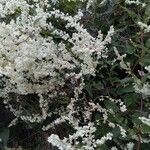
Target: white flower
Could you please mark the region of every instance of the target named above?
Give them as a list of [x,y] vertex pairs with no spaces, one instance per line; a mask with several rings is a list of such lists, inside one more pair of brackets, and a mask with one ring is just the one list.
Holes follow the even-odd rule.
[[139,118],[142,122],[143,123],[149,126],[150,126],[150,116],[149,114],[148,118],[144,117],[139,117]]
[[98,145],[102,145],[103,144],[108,140],[112,140],[113,134],[111,133],[107,133],[105,137],[104,135],[101,139],[96,140],[96,142]]
[[148,66],[145,67],[145,68],[148,72],[149,74],[150,72],[150,65]]
[[127,144],[127,150],[133,150],[134,146],[134,143],[130,142]]
[[141,85],[135,84],[134,87],[136,92],[139,93],[140,93],[146,96],[150,96],[150,84],[146,82],[146,84],[145,82],[141,88]]
[[141,2],[138,0],[126,0],[125,2],[130,5],[132,4],[141,5],[143,6],[141,7],[145,7],[146,5],[146,4]]
[[125,128],[124,130],[123,127],[119,126],[121,125],[118,125],[120,129],[121,134],[123,138],[127,137],[126,132]]
[[145,33],[146,33],[150,32],[150,25],[144,24],[146,23],[138,22],[138,26],[139,25],[141,29],[143,29]]
[[111,150],[119,150],[115,147],[112,147]]
[[65,143],[65,139],[64,141],[59,138],[58,135],[53,134],[49,137],[48,138],[48,142],[52,144],[53,146],[57,146],[59,150],[73,150],[73,147],[72,149],[71,145]]

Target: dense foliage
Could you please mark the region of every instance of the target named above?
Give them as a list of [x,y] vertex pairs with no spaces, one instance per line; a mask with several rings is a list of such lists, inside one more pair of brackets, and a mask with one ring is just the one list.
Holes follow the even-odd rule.
[[150,105],[149,101],[150,97],[150,0],[44,0],[1,0],[0,3],[0,149],[13,150],[43,150],[47,149],[52,150],[134,150],[150,150]]

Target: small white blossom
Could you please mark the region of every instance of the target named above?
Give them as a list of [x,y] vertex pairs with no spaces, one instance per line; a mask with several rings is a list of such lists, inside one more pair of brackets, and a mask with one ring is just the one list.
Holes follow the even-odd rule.
[[139,85],[137,84],[139,83],[135,83],[134,87],[136,92],[139,93],[140,93],[146,96],[150,96],[150,84],[148,83],[144,83],[143,86]]
[[127,150],[133,150],[134,148],[134,143],[130,142],[127,144]]
[[130,5],[132,4],[141,5],[143,6],[141,7],[145,7],[146,5],[146,4],[141,2],[138,0],[126,0],[125,2]]
[[146,23],[138,22],[138,26],[139,25],[141,29],[143,29],[145,33],[149,33],[150,31],[150,25],[144,24]]
[[112,147],[111,150],[119,150],[115,147]]
[[142,122],[143,123],[149,126],[150,126],[150,116],[149,114],[148,118],[144,117],[139,117],[139,118]]

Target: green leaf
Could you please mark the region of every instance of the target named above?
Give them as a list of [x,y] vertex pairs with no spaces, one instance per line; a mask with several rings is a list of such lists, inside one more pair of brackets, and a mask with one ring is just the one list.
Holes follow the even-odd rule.
[[104,103],[107,109],[111,109],[115,112],[119,111],[119,109],[114,102],[110,101],[104,101]]
[[139,96],[135,93],[128,93],[130,94],[126,94],[122,96],[124,100],[126,106],[129,106],[133,104],[137,101],[138,97]]
[[125,78],[121,80],[120,79],[121,83],[124,83],[122,84],[126,83],[133,82],[133,78],[132,77],[128,77],[126,78]]
[[145,44],[146,47],[149,48],[150,48],[150,39],[148,39]]
[[143,60],[141,60],[143,61],[139,63],[143,66],[147,66],[150,65],[150,54],[146,55],[148,56],[145,56]]
[[107,146],[104,144],[99,146],[95,149],[98,150],[109,150]]
[[115,127],[112,131],[113,135],[113,137],[119,137],[120,133],[120,131],[119,127]]
[[0,131],[0,138],[2,141],[3,146],[7,146],[7,144],[9,137],[9,128],[5,127],[3,128],[1,128]]
[[133,54],[135,52],[135,48],[131,46],[129,46],[126,48],[126,52],[129,54]]
[[122,7],[128,14],[132,19],[135,23],[137,21],[135,20],[140,20],[139,16],[133,11],[125,7]]
[[92,87],[90,83],[89,82],[86,86],[85,84],[85,88],[88,93],[90,97],[93,97]]
[[95,81],[93,84],[93,88],[99,90],[103,89],[104,88],[103,84],[99,81],[99,82],[96,83]]
[[135,126],[137,126],[141,124],[141,120],[139,120],[140,112],[137,112],[133,114],[132,117],[132,122],[133,122]]
[[134,92],[134,88],[132,84],[130,84],[124,87],[119,87],[118,91],[117,89],[117,94],[121,95],[124,94]]
[[149,150],[150,148],[150,144],[148,143],[142,143],[141,146],[141,150]]
[[145,133],[150,133],[150,126],[146,125],[147,124],[142,124],[141,127],[142,132]]

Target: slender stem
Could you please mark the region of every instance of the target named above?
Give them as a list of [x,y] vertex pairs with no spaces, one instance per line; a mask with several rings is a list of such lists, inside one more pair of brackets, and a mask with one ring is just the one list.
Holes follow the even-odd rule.
[[137,149],[135,150],[140,150],[141,143],[141,139],[140,134],[137,134],[138,138]]

